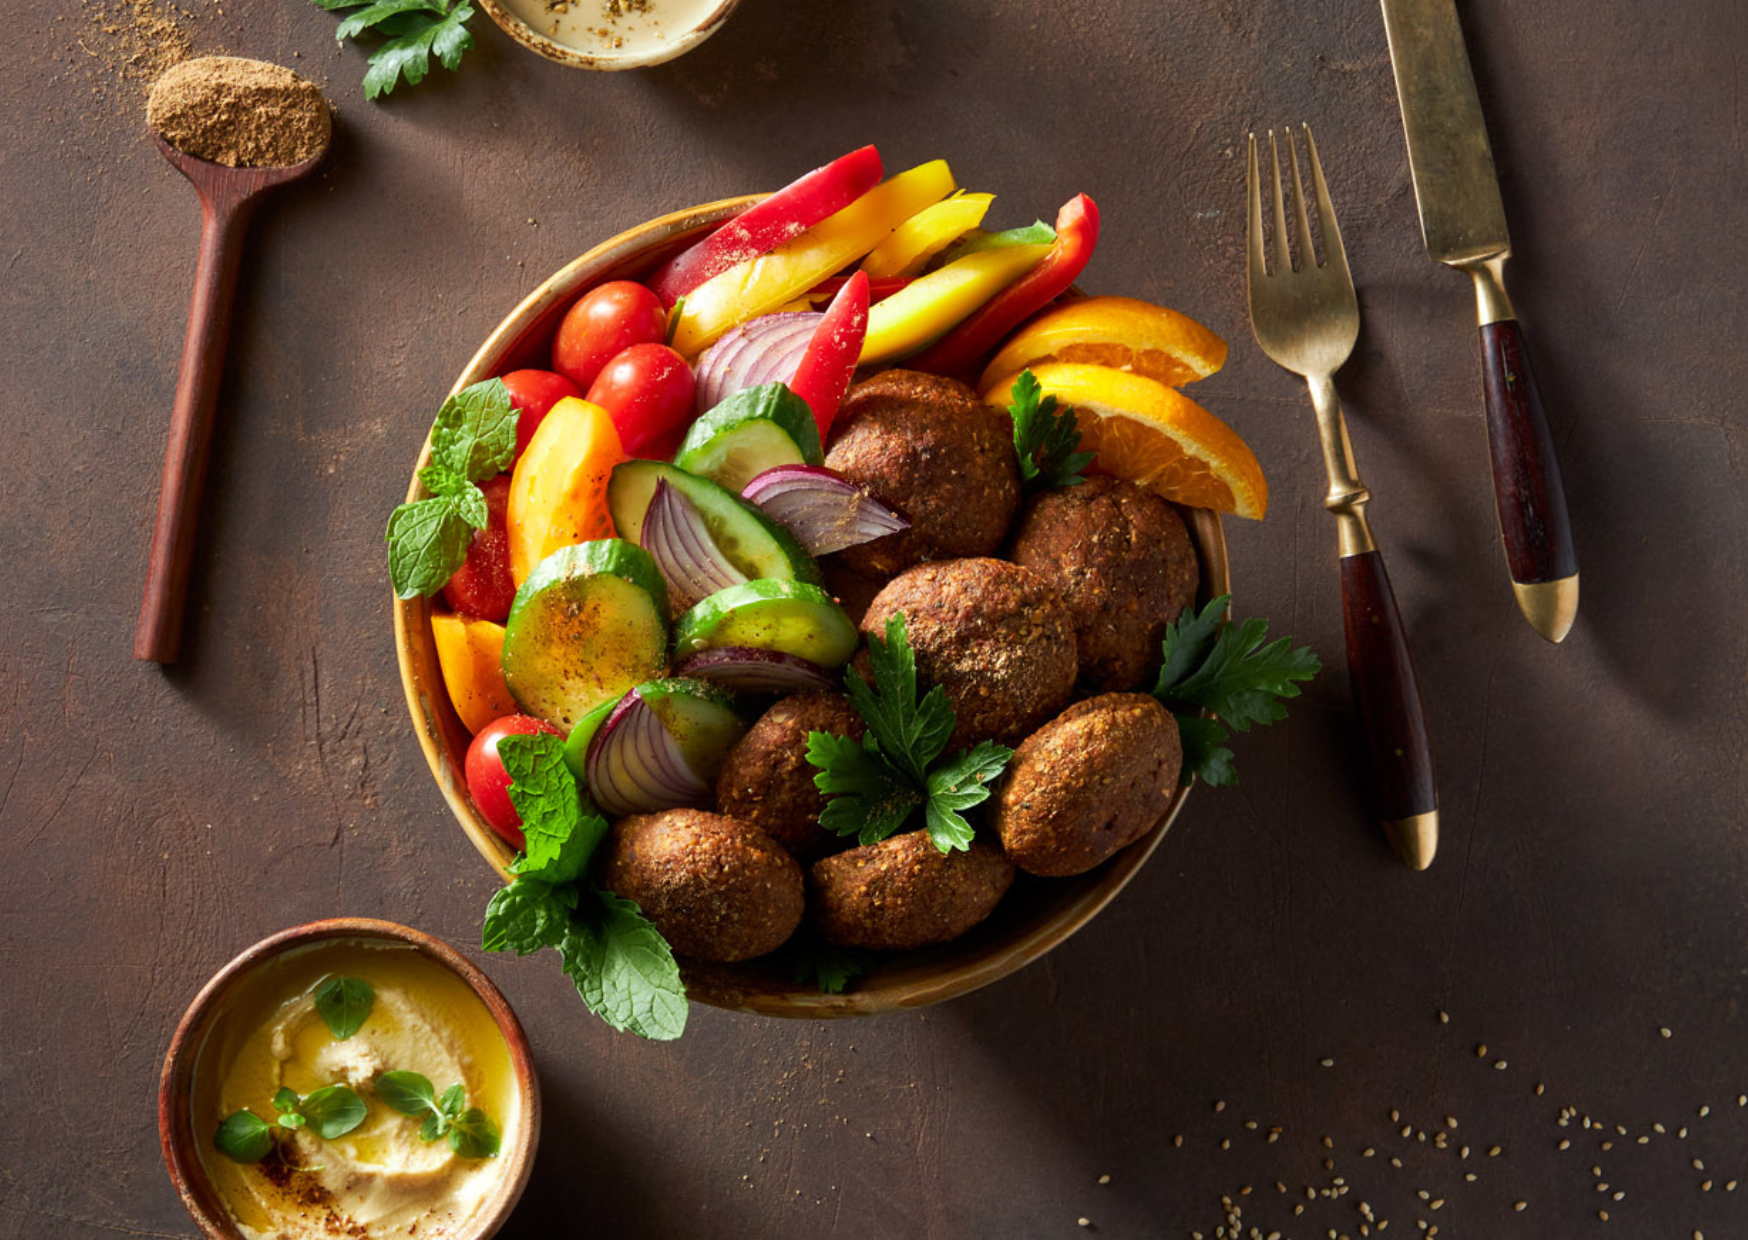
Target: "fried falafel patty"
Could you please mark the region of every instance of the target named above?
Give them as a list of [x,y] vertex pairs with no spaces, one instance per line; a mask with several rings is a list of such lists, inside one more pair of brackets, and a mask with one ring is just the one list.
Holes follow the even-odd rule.
[[1122,693],[1099,696],[1074,704],[1019,745],[994,799],[991,819],[1008,857],[1021,869],[1039,876],[1064,877],[1084,873],[1141,837],[1158,822],[1176,789],[1183,757],[1175,719],[1157,700],[1145,694]]
[[619,819],[604,846],[606,853],[599,875],[603,886],[623,898],[635,901],[676,952],[704,961],[737,962],[772,951],[788,939],[804,912],[804,880],[797,862],[764,832],[731,817],[692,809],[676,809]]
[[819,819],[827,800],[813,782],[817,769],[806,760],[807,734],[814,731],[860,740],[866,730],[861,716],[839,693],[821,691],[789,696],[772,705],[728,754],[716,786],[717,810],[764,832],[800,860],[808,860],[827,852],[837,837],[820,826]]
[[1079,485],[1045,491],[1029,503],[1012,543],[1010,559],[1040,574],[1055,588],[1072,617],[1077,639],[1082,682],[1101,692],[1130,690],[1138,686],[1159,664],[1165,629],[1194,600],[1201,572],[1184,520],[1166,500],[1132,483],[1109,475],[1092,475]]
[[865,576],[888,577],[920,561],[992,554],[1004,543],[1021,499],[1018,464],[1009,416],[982,403],[969,387],[950,379],[904,370],[887,370],[852,388],[837,418],[825,464],[866,487],[899,510],[911,523],[910,529],[841,551],[843,563]]
[[957,749],[989,738],[1014,744],[1064,707],[1072,695],[1078,667],[1075,637],[1069,615],[1052,587],[1036,572],[1004,561],[979,558],[925,563],[897,576],[876,596],[862,620],[862,631],[884,637],[886,620],[902,611],[920,676],[929,684],[943,686],[957,716],[948,748]]
[[994,909],[1012,882],[1014,868],[997,847],[984,840],[974,841],[969,850],[942,854],[924,831],[914,831],[816,861],[808,872],[814,919],[825,939],[842,946],[879,950],[906,950],[953,940],[985,919]]

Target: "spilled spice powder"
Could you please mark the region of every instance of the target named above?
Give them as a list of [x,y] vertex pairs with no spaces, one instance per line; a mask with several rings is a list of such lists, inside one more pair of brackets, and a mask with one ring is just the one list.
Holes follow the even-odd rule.
[[181,61],[155,81],[148,100],[147,123],[181,152],[231,167],[285,167],[322,154],[330,141],[332,121],[328,105],[317,87],[286,68],[259,61],[234,57],[213,56]]
[[81,53],[114,78],[149,83],[192,54],[192,42],[176,20],[178,10],[167,4],[162,6],[155,0],[81,0],[78,16],[79,28],[75,43]]

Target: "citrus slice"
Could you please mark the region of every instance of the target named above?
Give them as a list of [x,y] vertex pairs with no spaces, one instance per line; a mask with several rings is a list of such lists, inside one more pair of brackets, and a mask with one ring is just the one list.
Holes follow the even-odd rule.
[[1011,338],[984,371],[983,386],[998,377],[1055,362],[1103,366],[1133,372],[1172,387],[1208,377],[1222,367],[1227,353],[1226,342],[1207,328],[1175,310],[1127,297],[1101,296],[1070,302],[1036,317]]
[[[1267,509],[1267,483],[1253,453],[1240,436],[1216,416],[1161,382],[1143,375],[1104,366],[1070,363],[1044,363],[1030,368],[1044,392],[1077,411],[1082,450],[1095,452],[1097,468],[1124,478],[1178,503],[1261,520]],[[1017,372],[984,388],[984,403],[1006,407]]]

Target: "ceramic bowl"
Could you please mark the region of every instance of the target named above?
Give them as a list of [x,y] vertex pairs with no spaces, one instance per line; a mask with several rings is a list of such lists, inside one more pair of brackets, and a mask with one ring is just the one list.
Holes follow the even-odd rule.
[[[621,1],[619,16],[614,16],[605,0],[558,0],[548,7],[549,0],[478,0],[493,21],[517,43],[556,63],[583,69],[613,71],[648,67],[664,63],[694,48],[718,30],[738,6],[740,0],[648,0],[648,14],[638,12],[638,0]],[[671,14],[672,28],[661,25],[663,14]]]
[[[690,998],[715,1006],[776,1016],[815,1018],[864,1015],[927,1005],[961,995],[996,980],[1037,959],[1090,921],[1129,881],[1150,856],[1186,802],[1190,789],[1180,789],[1149,834],[1088,874],[1066,879],[1034,879],[1022,874],[990,920],[951,943],[893,957],[837,995],[823,994],[765,961],[727,965],[683,963]],[[756,195],[704,205],[653,220],[598,245],[547,279],[494,329],[455,382],[453,391],[519,367],[547,367],[551,339],[564,310],[585,290],[604,281],[641,276],[678,249],[760,198]],[[431,629],[432,601],[394,599],[393,610],[399,666],[416,735],[441,791],[470,839],[503,878],[513,854],[479,814],[466,789],[463,760],[471,737],[450,703],[439,668]],[[1203,601],[1230,592],[1227,554],[1219,515],[1205,510],[1183,510],[1201,565],[1200,597]],[[415,474],[430,460],[428,441],[416,464],[408,500],[425,497]]]
[[481,999],[505,1039],[516,1079],[522,1118],[515,1140],[506,1144],[497,1156],[505,1161],[505,1173],[494,1196],[485,1204],[471,1229],[457,1235],[456,1240],[485,1240],[495,1234],[509,1217],[525,1187],[534,1161],[541,1121],[540,1089],[527,1037],[504,996],[483,972],[444,942],[412,928],[371,918],[336,918],[305,924],[269,936],[235,957],[206,984],[185,1013],[174,1034],[161,1071],[158,1121],[162,1148],[172,1183],[198,1229],[209,1240],[245,1240],[210,1180],[199,1152],[210,1135],[197,1134],[193,1126],[193,1101],[202,1052],[221,1027],[229,1003],[255,971],[291,951],[330,940],[375,940],[408,946],[453,972]]

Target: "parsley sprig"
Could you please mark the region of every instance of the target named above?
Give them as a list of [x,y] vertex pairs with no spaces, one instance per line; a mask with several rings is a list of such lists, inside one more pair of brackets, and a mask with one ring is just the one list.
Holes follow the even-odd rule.
[[1311,680],[1322,667],[1317,655],[1307,647],[1293,647],[1289,637],[1264,645],[1268,621],[1256,616],[1234,626],[1223,621],[1230,595],[1223,595],[1209,602],[1200,612],[1188,607],[1168,629],[1163,644],[1164,660],[1152,694],[1175,715],[1184,752],[1183,781],[1196,777],[1216,786],[1236,783],[1232,751],[1222,745],[1230,728],[1244,733],[1254,724],[1266,725],[1287,717],[1283,700],[1300,696],[1299,683]]
[[988,740],[937,765],[957,720],[943,686],[934,686],[918,702],[915,660],[902,611],[887,620],[884,640],[870,633],[867,647],[875,684],[871,686],[853,669],[846,673],[846,692],[867,726],[861,741],[816,731],[808,733],[807,758],[817,769],[814,784],[831,798],[820,818],[821,825],[843,836],[855,835],[862,846],[877,843],[896,833],[920,807],[931,839],[941,853],[968,849],[975,832],[961,812],[987,799],[991,784],[1013,756],[1013,750]]
[[465,561],[475,529],[485,528],[488,517],[486,499],[476,483],[500,473],[514,457],[518,414],[501,379],[493,378],[461,390],[445,401],[436,418],[430,435],[431,463],[420,471],[420,480],[432,494],[428,498],[400,505],[391,513],[386,530],[391,581],[397,597],[410,598],[437,593]]
[[563,760],[563,741],[554,735],[538,734],[502,738],[498,751],[511,778],[509,795],[521,818],[528,849],[510,866],[515,879],[494,895],[485,912],[482,934],[483,949],[527,955],[548,947],[558,949],[564,970],[590,1009],[615,1029],[662,1041],[679,1037],[688,1018],[685,991],[670,945],[634,904],[587,880],[590,866],[609,825],[584,796],[575,776]]
[[1023,486],[1029,492],[1051,488],[1077,485],[1084,481],[1082,471],[1093,462],[1095,453],[1077,450],[1081,437],[1073,408],[1059,408],[1056,396],[1043,394],[1036,376],[1028,369],[1021,372],[1013,384],[1008,411],[1013,422],[1013,430]]
[[426,76],[433,53],[447,70],[456,70],[464,53],[474,45],[466,24],[475,12],[467,0],[313,0],[319,7],[331,11],[353,10],[339,24],[335,35],[340,43],[368,32],[387,39],[369,58],[370,66],[363,81],[367,98],[374,99],[391,92],[402,76],[409,85],[416,85]]

